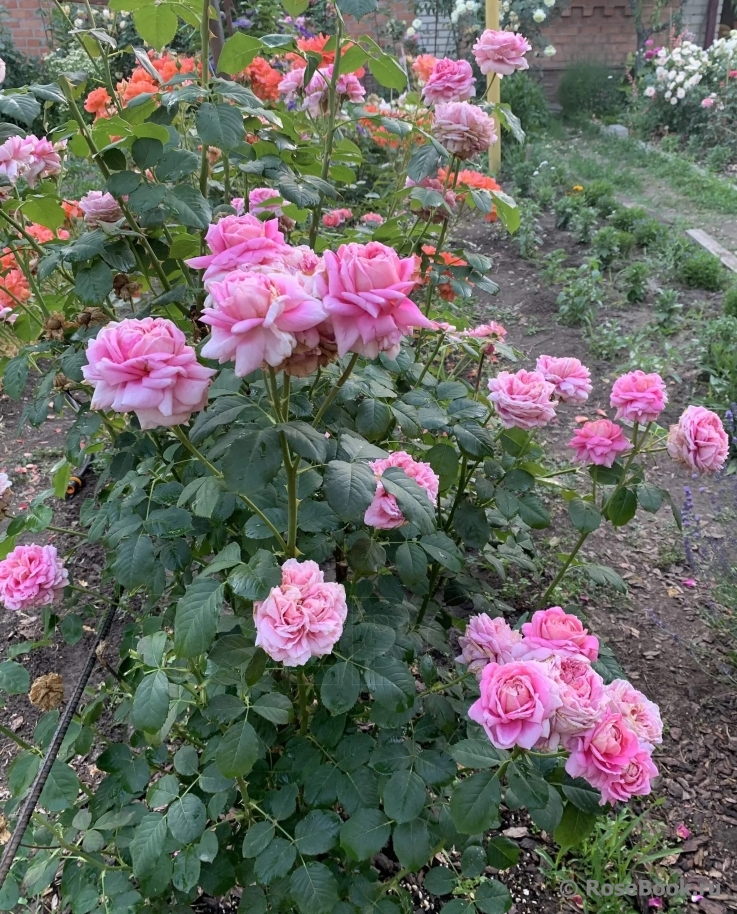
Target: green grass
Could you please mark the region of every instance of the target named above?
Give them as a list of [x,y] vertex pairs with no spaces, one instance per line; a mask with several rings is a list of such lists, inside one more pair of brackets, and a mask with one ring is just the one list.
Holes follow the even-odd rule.
[[582,134],[562,133],[558,126],[547,134],[546,146],[555,156],[565,160],[570,170],[584,182],[602,179],[609,180],[618,192],[657,206],[661,204],[675,210],[682,208],[686,199],[696,205],[690,208],[706,213],[737,215],[737,185],[729,180],[707,172],[680,155],[663,153],[654,147],[642,145],[639,140],[608,138],[587,131]]

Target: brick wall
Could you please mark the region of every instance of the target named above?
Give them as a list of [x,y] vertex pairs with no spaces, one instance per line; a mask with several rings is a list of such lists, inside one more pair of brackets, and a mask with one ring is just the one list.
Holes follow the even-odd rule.
[[39,57],[47,53],[49,49],[49,40],[47,32],[48,12],[44,18],[41,11],[47,9],[44,0],[2,0],[2,5],[7,14],[3,19],[5,25],[11,33],[13,43],[18,50],[28,57]]

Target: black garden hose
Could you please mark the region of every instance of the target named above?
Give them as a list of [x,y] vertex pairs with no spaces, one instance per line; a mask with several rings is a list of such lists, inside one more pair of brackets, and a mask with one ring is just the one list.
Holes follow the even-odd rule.
[[97,660],[97,650],[109,633],[118,605],[111,602],[103,618],[85,665],[72,696],[64,710],[31,790],[23,805],[11,837],[5,847],[0,864],[0,890],[8,875],[26,830],[62,744]]

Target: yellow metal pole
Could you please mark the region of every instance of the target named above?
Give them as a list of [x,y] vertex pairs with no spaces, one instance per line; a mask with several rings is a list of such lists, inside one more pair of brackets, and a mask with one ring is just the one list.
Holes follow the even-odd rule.
[[[496,118],[496,130],[499,140],[489,149],[489,169],[492,175],[498,175],[501,165],[501,126]],[[498,30],[500,25],[499,0],[486,0],[486,29]],[[492,103],[500,103],[500,77],[491,72],[487,77],[487,98]]]

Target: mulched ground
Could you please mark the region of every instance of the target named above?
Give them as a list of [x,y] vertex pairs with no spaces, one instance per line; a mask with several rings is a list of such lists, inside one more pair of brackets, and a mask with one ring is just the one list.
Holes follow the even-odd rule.
[[[729,670],[719,639],[705,620],[704,607],[709,601],[711,580],[696,576],[684,560],[680,539],[668,513],[663,509],[655,516],[641,514],[623,531],[602,530],[591,536],[583,555],[615,568],[630,585],[627,597],[614,596],[577,579],[570,586],[570,595],[584,606],[594,632],[611,646],[630,679],[659,705],[667,728],[664,743],[655,756],[662,774],[653,797],[665,800],[652,814],[664,822],[667,839],[676,849],[668,862],[674,873],[703,874],[722,884],[722,896],[687,905],[689,910],[715,914],[737,909],[737,755],[737,686],[726,677]],[[481,222],[470,227],[464,242],[495,258],[494,277],[501,287],[499,297],[482,299],[477,315],[479,320],[496,318],[508,326],[510,343],[526,353],[525,368],[541,353],[576,356],[589,365],[598,384],[584,412],[592,417],[597,409],[608,410],[608,386],[615,377],[612,366],[592,358],[579,330],[556,324],[556,289],[540,285],[538,260],[548,251],[563,247],[572,255],[571,265],[581,261],[587,252],[545,217],[543,221],[544,245],[535,263],[520,258],[514,241],[504,238],[497,228]],[[12,475],[17,510],[50,484],[51,468],[60,457],[68,420],[55,418],[41,428],[16,430],[21,407],[0,394],[0,469]],[[546,887],[536,850],[544,840],[531,829],[513,832],[523,851],[518,866],[498,876],[511,889],[517,914],[581,910]],[[653,464],[647,479],[669,488],[677,502],[690,485],[704,537],[720,536],[715,514],[723,503],[734,504],[737,483],[728,477],[697,483],[664,458]],[[27,664],[32,679],[50,671],[61,672],[70,691],[88,652],[97,617],[89,617],[83,639],[72,647],[57,636],[53,645],[16,658]],[[0,617],[1,660],[11,646],[41,636],[40,618],[32,614],[3,613]],[[25,739],[31,739],[39,713],[24,696],[17,696],[0,709],[0,721]],[[697,366],[679,368],[681,381],[669,381],[670,402],[664,421],[675,421],[697,385]],[[99,548],[84,545],[74,552],[74,576],[96,587],[101,559]],[[553,453],[563,459],[578,409],[563,409],[558,424],[545,431]],[[629,329],[645,325],[653,315],[650,301],[606,312]],[[54,524],[73,529],[85,491],[70,502],[56,502]],[[543,533],[569,544],[572,530],[560,505],[551,530]],[[410,885],[418,912],[438,910],[416,879]],[[718,312],[718,298],[707,293],[684,293],[680,299],[688,305],[698,298]],[[64,552],[80,545],[75,537],[49,533],[48,539]],[[5,770],[17,749],[6,740],[0,740],[0,769]],[[526,829],[530,824],[516,814],[505,821],[504,828]],[[685,842],[675,836],[675,827],[684,822],[693,834]],[[205,898],[198,910],[217,910]],[[695,587],[683,583],[695,577]],[[90,760],[80,760],[82,772]]]

